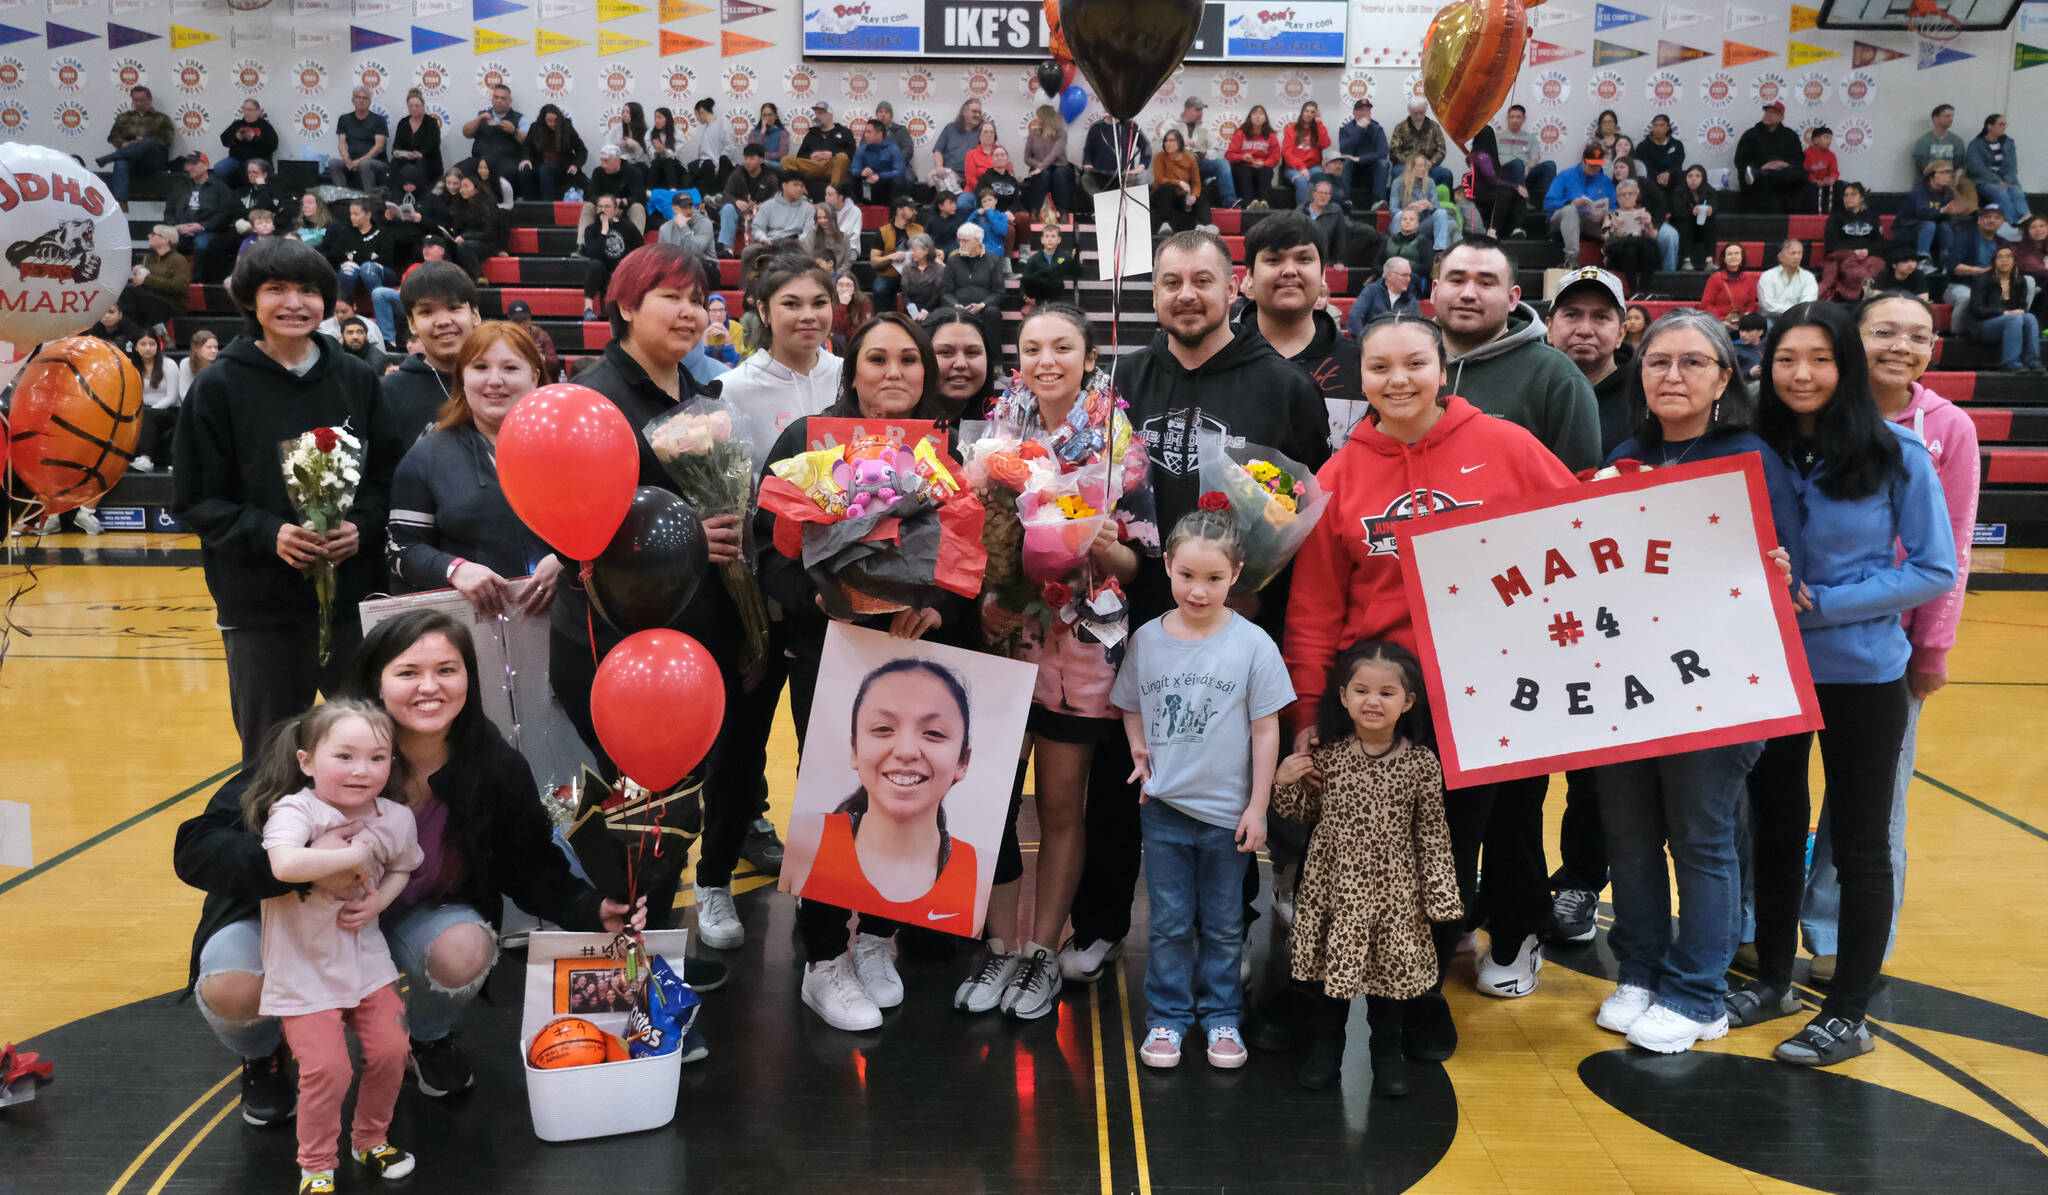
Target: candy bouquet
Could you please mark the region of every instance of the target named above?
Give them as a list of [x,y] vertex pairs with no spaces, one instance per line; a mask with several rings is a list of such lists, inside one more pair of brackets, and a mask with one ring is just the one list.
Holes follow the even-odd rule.
[[[360,479],[362,448],[359,439],[344,427],[318,427],[279,445],[288,495],[308,531],[323,536],[338,529],[352,506]],[[317,642],[318,662],[325,666],[332,652],[332,609],[336,594],[336,572],[334,562],[319,558],[301,569],[314,583],[319,616]]]
[[1197,440],[1197,459],[1202,508],[1232,512],[1243,543],[1245,560],[1237,588],[1255,592],[1269,583],[1292,559],[1323,513],[1328,498],[1309,469],[1259,444],[1231,445],[1215,432],[1201,432]]
[[983,507],[955,476],[959,466],[939,450],[930,422],[894,421],[886,431],[873,431],[861,420],[811,418],[806,425],[813,442],[829,445],[770,463],[760,491],[760,505],[775,515],[775,549],[802,564],[816,583],[828,614],[840,619],[932,605],[945,591],[972,598],[981,592],[984,576]]
[[745,425],[728,403],[701,397],[648,423],[643,431],[651,449],[700,519],[737,514],[742,536],[741,558],[718,565],[721,581],[738,610],[746,638],[742,652],[748,661],[762,657],[768,650],[769,620],[765,599],[753,570],[754,453]]

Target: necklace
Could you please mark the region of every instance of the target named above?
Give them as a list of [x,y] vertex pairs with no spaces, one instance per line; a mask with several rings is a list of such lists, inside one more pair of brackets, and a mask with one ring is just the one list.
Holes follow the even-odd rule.
[[1663,464],[1666,468],[1683,462],[1686,458],[1706,437],[1704,433],[1700,436],[1694,438],[1675,460],[1669,457],[1667,451]]
[[1398,736],[1385,749],[1375,754],[1365,747],[1362,739],[1354,739],[1358,746],[1359,753],[1366,759],[1370,761],[1375,761],[1386,758],[1400,745],[1400,740]]

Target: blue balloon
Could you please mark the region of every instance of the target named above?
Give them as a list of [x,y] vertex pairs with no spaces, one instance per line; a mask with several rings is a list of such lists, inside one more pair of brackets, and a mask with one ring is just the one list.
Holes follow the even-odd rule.
[[1079,85],[1070,85],[1060,94],[1060,110],[1063,120],[1071,123],[1085,112],[1089,103],[1089,96]]

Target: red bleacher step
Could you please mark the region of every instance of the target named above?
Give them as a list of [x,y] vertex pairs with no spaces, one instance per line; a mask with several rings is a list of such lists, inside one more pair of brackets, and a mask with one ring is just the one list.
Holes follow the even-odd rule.
[[2033,485],[2048,485],[2048,449],[2003,447],[1984,450],[1985,467],[1984,480],[1987,484]]

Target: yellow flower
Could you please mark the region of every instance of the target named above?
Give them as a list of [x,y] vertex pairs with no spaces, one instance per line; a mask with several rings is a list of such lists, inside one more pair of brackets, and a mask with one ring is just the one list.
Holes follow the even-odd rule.
[[1056,505],[1063,515],[1070,520],[1094,517],[1098,512],[1084,499],[1077,495],[1068,495],[1058,498]]

